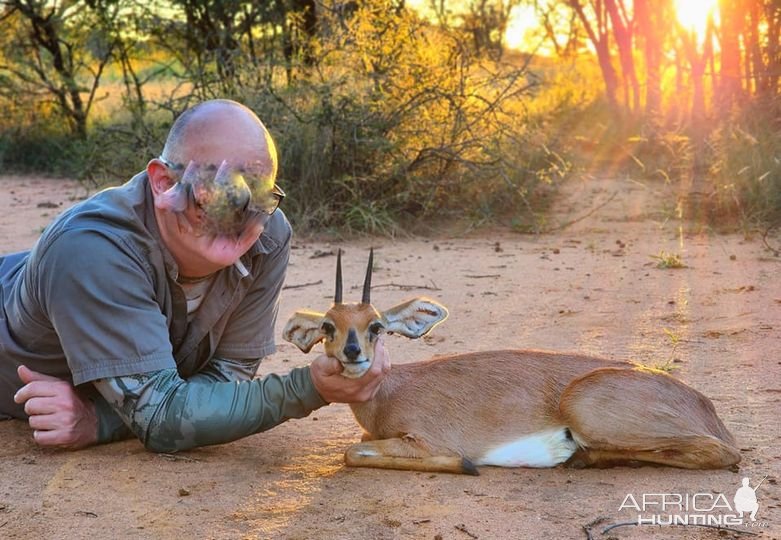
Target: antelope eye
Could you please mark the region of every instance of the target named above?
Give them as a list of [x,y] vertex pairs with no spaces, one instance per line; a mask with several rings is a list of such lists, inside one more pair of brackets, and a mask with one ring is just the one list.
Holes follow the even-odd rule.
[[328,338],[332,340],[334,337],[335,332],[335,328],[334,325],[328,322],[323,322],[321,326],[321,330]]
[[375,336],[379,334],[385,328],[384,325],[378,322],[374,322],[376,323],[372,323],[369,327],[369,332]]

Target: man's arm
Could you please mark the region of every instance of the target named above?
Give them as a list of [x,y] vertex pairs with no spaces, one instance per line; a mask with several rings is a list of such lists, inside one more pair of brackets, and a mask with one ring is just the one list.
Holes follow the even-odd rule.
[[[214,357],[202,371],[198,373],[199,380],[209,380],[217,382],[252,380],[262,359],[248,360],[237,360]],[[123,419],[105,399],[103,395],[98,394],[92,400],[97,418],[97,444],[113,442],[130,438],[135,436]]]
[[[75,449],[94,444],[108,443],[130,438],[136,435],[128,428],[125,421],[101,395],[88,398],[80,395],[79,391],[66,381],[33,371],[21,365],[17,373],[26,386],[17,393],[16,400],[25,404],[25,411],[29,418],[29,424],[34,430],[34,440],[44,446],[57,446]],[[247,361],[215,358],[199,374],[199,379],[217,382],[251,380],[256,371],[261,359]]]
[[148,449],[160,452],[171,452],[195,447],[228,442],[271,428],[288,419],[301,417],[326,404],[316,391],[310,377],[308,368],[297,368],[284,376],[272,374],[262,379],[236,382],[215,382],[208,376],[195,375],[185,382],[173,368],[135,375],[101,379],[92,383]]
[[[160,450],[185,449],[194,445],[217,444],[267,429],[289,417],[293,417],[315,402],[314,396],[294,398],[290,403],[279,401],[286,388],[285,377],[273,375],[261,380],[234,382],[214,382],[214,374],[196,375],[192,381],[182,381],[172,368],[156,371],[156,378],[147,373],[137,376],[105,378],[93,383],[106,399],[93,402],[79,395],[69,382],[46,376],[27,383],[15,396],[17,403],[24,403],[31,422],[36,424],[35,441],[42,446],[80,448],[91,444],[124,438],[126,431],[115,421],[120,418],[133,428],[134,433],[150,448]],[[307,368],[312,384],[323,402],[362,402],[371,399],[378,389],[383,377],[391,368],[381,337],[375,346],[375,359],[369,371],[359,379],[348,379],[341,375],[341,366],[337,360],[323,355],[316,358],[309,367],[294,370],[299,378]],[[51,407],[47,406],[45,411],[38,408],[43,398],[56,400],[53,411],[76,411],[70,418],[38,425],[40,421],[48,422]],[[190,414],[194,421],[190,423],[201,433],[197,435],[180,433],[183,427],[181,419]],[[219,419],[212,417],[212,399],[231,410],[228,415],[224,409],[215,412]],[[245,404],[235,401],[243,395],[250,398]],[[208,388],[216,385],[220,387],[211,393]],[[75,426],[90,426],[90,429],[75,429]],[[262,408],[269,401],[271,408]]]
[[22,380],[27,383],[15,396],[17,402],[24,403],[36,442],[41,445],[77,449],[96,443],[105,443],[125,438],[132,431],[149,449],[157,451],[174,451],[200,446],[228,442],[272,427],[287,419],[301,417],[326,404],[314,388],[306,368],[295,369],[287,376],[271,375],[261,380],[228,381],[225,362],[221,370],[206,370],[187,381],[182,380],[175,369],[166,369],[142,374],[101,379],[92,382],[101,394],[94,400],[82,396],[69,382],[34,372],[22,366],[19,370]]
[[390,366],[382,340],[378,340],[375,350],[375,361],[367,374],[358,380],[341,377],[341,367],[336,360],[323,356],[317,358],[310,367],[295,368],[287,375],[270,374],[262,379],[222,382],[215,382],[213,373],[199,373],[184,382],[173,368],[136,375],[103,379],[92,382],[106,400],[149,450],[161,452],[170,452],[208,445],[225,443],[272,428],[288,419],[303,417],[331,401],[364,401],[373,397]]

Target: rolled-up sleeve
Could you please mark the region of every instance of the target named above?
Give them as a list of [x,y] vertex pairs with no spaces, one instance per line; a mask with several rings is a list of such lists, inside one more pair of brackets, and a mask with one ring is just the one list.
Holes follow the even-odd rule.
[[42,255],[37,282],[39,289],[36,295],[58,336],[75,385],[105,377],[112,377],[175,367],[165,316],[156,300],[150,271],[142,258],[119,238],[89,230],[71,230],[62,234],[51,243]]

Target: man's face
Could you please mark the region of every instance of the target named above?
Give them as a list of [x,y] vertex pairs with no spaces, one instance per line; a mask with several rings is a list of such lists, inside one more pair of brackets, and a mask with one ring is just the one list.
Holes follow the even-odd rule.
[[173,163],[162,157],[158,160],[166,167],[168,175],[176,182],[158,200],[159,207],[184,213],[197,233],[238,234],[250,223],[257,220],[264,222],[272,215],[284,197],[284,193],[275,183],[275,169],[267,163],[259,162],[231,165],[224,159],[219,166],[212,164],[198,164],[192,161],[187,165]]
[[275,189],[273,176],[243,164],[233,165],[224,160],[219,167],[208,164],[199,165],[192,162],[185,166],[154,159],[148,169],[153,187],[156,214],[163,239],[180,266],[180,271],[188,275],[207,274],[235,263],[253,244],[262,232],[266,223],[284,195],[281,190]]

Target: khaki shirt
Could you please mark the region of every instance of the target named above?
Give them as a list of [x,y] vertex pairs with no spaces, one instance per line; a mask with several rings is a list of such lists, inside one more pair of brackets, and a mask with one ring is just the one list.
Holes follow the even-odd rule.
[[[23,408],[13,403],[13,395],[22,384],[15,373],[18,365],[69,380],[76,386],[101,378],[129,375],[175,367],[184,379],[201,370],[213,356],[237,359],[259,359],[276,351],[273,332],[290,250],[291,228],[282,211],[276,211],[259,239],[241,259],[249,274],[245,277],[233,266],[219,271],[195,316],[188,324],[185,294],[176,282],[179,269],[160,238],[146,173],[140,173],[124,185],[100,192],[63,213],[45,231],[31,251],[0,258],[0,414],[24,418]],[[317,394],[308,377],[304,377],[307,388],[295,389],[303,395]]]

